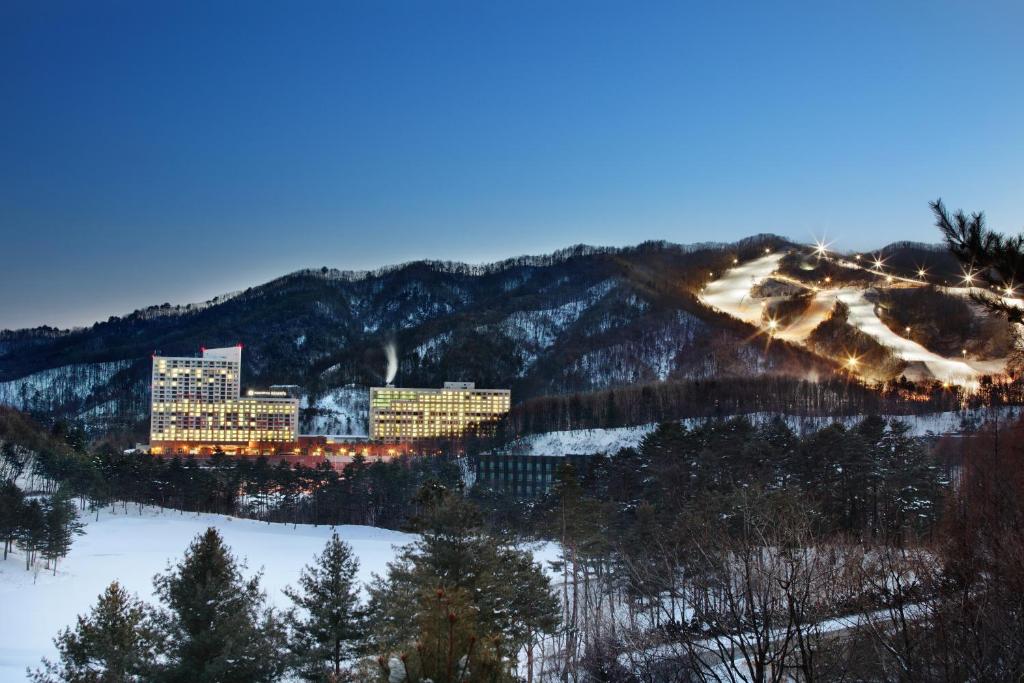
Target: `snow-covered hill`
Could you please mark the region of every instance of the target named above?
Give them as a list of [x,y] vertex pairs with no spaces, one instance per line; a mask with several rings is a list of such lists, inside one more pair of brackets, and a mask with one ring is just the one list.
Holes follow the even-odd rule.
[[80,402],[90,396],[96,388],[105,385],[118,371],[128,368],[131,364],[130,359],[105,363],[77,364],[63,366],[36,372],[15,380],[0,382],[0,404],[7,405],[24,411],[37,410],[47,410],[51,407]]
[[[602,429],[586,429],[541,433],[523,437],[503,446],[503,452],[530,455],[601,454],[612,455],[624,448],[639,446],[644,437],[656,429],[656,423],[636,426]],[[986,421],[997,419],[1002,423],[1016,420],[1024,414],[1024,406],[1006,406],[996,409],[982,409],[915,415],[886,416],[886,419],[899,420],[909,425],[911,436],[920,436],[954,434],[976,428]],[[862,420],[864,416],[816,417],[781,415],[782,419],[798,434],[808,434],[837,422],[849,427]],[[756,425],[774,419],[777,415],[767,413],[756,413],[743,416]],[[703,422],[704,418],[681,419],[682,424],[692,428]]]
[[31,330],[0,333],[0,404],[28,407],[43,418],[120,418],[127,427],[146,420],[150,354],[192,355],[201,347],[244,343],[242,384],[249,387],[296,383],[312,393],[326,413],[313,431],[349,431],[348,422],[361,408],[337,392],[350,385],[371,386],[383,381],[385,344],[398,347],[398,383],[405,386],[438,386],[445,381],[473,381],[482,386],[512,388],[514,402],[546,394],[584,391],[664,379],[701,378],[718,371],[807,372],[819,366],[811,354],[793,356],[746,343],[747,330],[722,329],[693,298],[697,273],[719,268],[735,252],[752,257],[763,244],[784,245],[780,238],[764,236],[734,244],[685,246],[654,242],[620,249],[575,248],[547,256],[514,259],[481,267],[421,261],[369,273],[341,273],[328,269],[299,271],[233,295],[186,307],[157,306],[76,330]]
[[369,404],[369,387],[347,386],[330,391],[312,401],[308,396],[303,398],[301,432],[305,434],[321,434],[363,436],[367,436]]

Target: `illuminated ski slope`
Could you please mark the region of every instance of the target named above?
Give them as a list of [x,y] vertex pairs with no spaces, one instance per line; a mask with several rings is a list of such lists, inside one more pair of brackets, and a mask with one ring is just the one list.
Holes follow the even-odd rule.
[[[877,315],[873,304],[865,298],[863,289],[854,287],[842,287],[815,291],[810,306],[802,316],[790,324],[773,330],[773,337],[803,344],[812,330],[826,318],[838,299],[850,307],[849,323],[884,345],[892,348],[897,356],[910,363],[922,363],[932,377],[941,381],[962,384],[974,384],[981,374],[1002,368],[1002,362],[969,362],[959,358],[948,358],[930,351],[916,342],[900,336],[887,327]],[[762,300],[752,295],[752,289],[773,275],[784,254],[778,253],[758,258],[723,273],[722,277],[708,284],[699,297],[704,304],[758,327],[765,332],[770,332],[762,317]],[[776,278],[807,288],[803,284],[782,275]],[[850,263],[847,267],[860,267]]]

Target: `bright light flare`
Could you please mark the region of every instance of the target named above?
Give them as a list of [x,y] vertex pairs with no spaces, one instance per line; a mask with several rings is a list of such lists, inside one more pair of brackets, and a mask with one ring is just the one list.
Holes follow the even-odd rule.
[[850,355],[846,361],[846,365],[851,371],[856,369],[859,365],[859,360],[856,356]]
[[975,280],[976,275],[974,271],[966,271],[963,276],[963,281],[968,285],[973,285]]
[[926,276],[926,269],[922,268],[918,268],[917,274],[920,279],[924,279]]
[[822,240],[815,240],[815,245],[814,252],[818,258],[826,257],[831,243],[827,243]]

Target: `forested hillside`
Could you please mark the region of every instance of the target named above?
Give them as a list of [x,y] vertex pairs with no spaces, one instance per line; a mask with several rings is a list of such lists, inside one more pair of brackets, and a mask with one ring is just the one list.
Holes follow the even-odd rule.
[[654,242],[623,249],[576,247],[544,257],[524,257],[484,266],[421,261],[372,272],[354,273],[325,268],[296,272],[252,289],[186,308],[165,304],[68,332],[45,328],[0,333],[0,401],[43,417],[77,417],[96,427],[128,426],[145,417],[150,354],[195,354],[200,347],[244,343],[243,380],[246,385],[301,384],[316,399],[339,387],[372,385],[383,381],[385,344],[395,342],[399,356],[398,383],[408,386],[435,386],[446,380],[476,381],[481,386],[511,387],[515,403],[533,397],[684,378],[828,372],[830,365],[799,349],[753,341],[749,327],[699,305],[693,293],[716,271],[733,262],[785,244],[779,237],[760,236],[732,245],[683,246]]

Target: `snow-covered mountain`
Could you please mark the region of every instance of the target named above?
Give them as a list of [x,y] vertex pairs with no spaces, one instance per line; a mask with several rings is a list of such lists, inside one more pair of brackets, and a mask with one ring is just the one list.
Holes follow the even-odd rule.
[[[746,311],[746,303],[768,301],[785,313],[794,306],[763,282],[779,268],[794,284],[787,296],[795,299],[820,273],[803,265],[808,249],[764,234],[733,244],[678,245],[660,242],[618,249],[579,246],[544,256],[518,258],[480,266],[442,262],[414,262],[365,273],[312,268],[197,305],[152,307],[76,330],[39,329],[0,332],[0,402],[46,417],[77,417],[97,428],[140,425],[147,415],[150,354],[194,355],[202,347],[243,343],[243,385],[297,384],[305,389],[303,429],[320,433],[365,434],[366,387],[383,382],[385,344],[395,343],[399,356],[398,385],[435,387],[446,381],[473,381],[482,386],[512,388],[514,403],[537,397],[663,382],[772,375],[805,378],[833,376],[840,364],[824,345],[782,335],[765,344],[762,310]],[[899,245],[880,252],[893,264],[919,262],[921,253],[930,258],[936,273],[953,269],[949,256],[919,245]],[[764,271],[765,252],[777,255],[765,275],[744,279],[744,268]],[[962,343],[960,338],[945,339],[938,331],[930,335],[949,346]],[[827,306],[810,307],[815,316],[829,313]],[[849,284],[867,294],[871,282]]]

